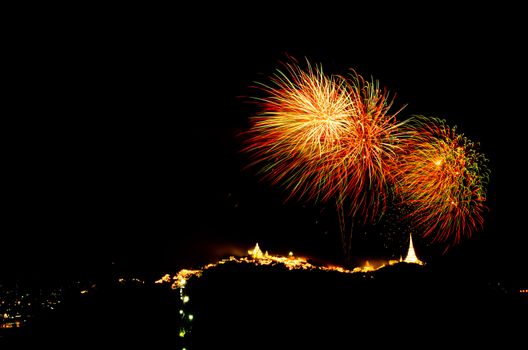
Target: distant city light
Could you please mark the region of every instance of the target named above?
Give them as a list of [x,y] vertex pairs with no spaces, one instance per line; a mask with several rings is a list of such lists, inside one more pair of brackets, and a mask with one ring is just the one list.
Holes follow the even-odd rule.
[[[56,312],[59,305],[63,304],[65,294],[70,291],[83,295],[90,293],[96,288],[96,284],[89,282],[71,281],[71,283],[64,284],[59,286],[34,289],[26,289],[17,285],[12,287],[8,287],[0,285],[0,328],[18,328],[26,326],[31,319],[39,315],[41,312],[50,311]],[[121,283],[131,282],[144,284],[145,283],[142,279],[133,277],[134,278],[121,279]]]

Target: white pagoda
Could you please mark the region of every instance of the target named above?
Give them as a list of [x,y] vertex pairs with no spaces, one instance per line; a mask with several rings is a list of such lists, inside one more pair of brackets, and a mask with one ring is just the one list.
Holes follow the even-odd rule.
[[411,263],[415,264],[424,265],[424,262],[423,262],[417,258],[419,257],[417,257],[413,246],[412,235],[410,234],[409,248],[408,249],[407,255],[403,261],[406,263]]

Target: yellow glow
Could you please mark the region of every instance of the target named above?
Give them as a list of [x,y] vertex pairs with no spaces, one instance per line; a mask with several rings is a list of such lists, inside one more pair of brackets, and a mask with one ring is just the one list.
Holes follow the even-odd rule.
[[170,276],[169,274],[165,274],[163,277],[156,281],[154,282],[158,284],[166,282],[168,282],[166,283],[170,282]]
[[[283,265],[290,270],[296,269],[305,270],[312,270],[335,271],[342,273],[350,273],[354,272],[341,267],[329,266],[316,266],[309,263],[305,258],[299,257],[294,257],[293,252],[289,252],[288,256],[270,255],[267,251],[264,255],[257,242],[253,250],[248,250],[248,256],[239,258],[232,256],[226,259],[222,259],[216,263],[210,263],[198,270],[183,269],[171,279],[174,281],[171,287],[174,289],[184,289],[189,278],[193,276],[200,277],[204,271],[229,262],[253,264],[258,265]],[[166,275],[155,283],[162,283],[170,281],[170,276]],[[184,303],[188,302],[188,296],[184,296],[182,299]]]
[[190,299],[189,296],[184,296],[183,299],[183,303],[185,303],[189,302]]
[[186,333],[185,329],[181,329],[179,332],[179,336],[183,338],[183,336],[184,338]]
[[264,255],[261,250],[257,242],[256,245],[254,249],[252,250],[248,250],[248,254],[255,259],[260,259],[264,258]]
[[191,313],[188,317],[191,322],[194,318],[194,317]]
[[85,294],[88,293],[88,290],[84,289],[86,290],[81,290],[80,292],[81,294]]
[[433,163],[437,166],[440,166],[442,164],[442,160],[440,159],[437,160]]
[[23,326],[23,324],[21,321],[17,320],[16,321],[4,323],[0,324],[0,328],[3,329],[18,328]]
[[[282,265],[291,270],[312,270],[333,271],[341,273],[347,273],[370,272],[380,269],[387,265],[393,265],[404,261],[408,263],[425,264],[416,257],[411,239],[408,255],[404,260],[391,260],[382,262],[378,262],[373,266],[367,261],[365,266],[359,267],[349,270],[339,266],[318,266],[310,264],[305,258],[297,257],[290,251],[287,256],[271,255],[267,252],[264,255],[257,242],[253,250],[248,250],[248,256],[242,257],[237,257],[231,256],[227,259],[223,259],[215,263],[208,264],[197,270],[193,270],[183,269],[171,279],[174,281],[171,287],[174,289],[179,289],[182,294],[189,278],[194,276],[200,277],[204,271],[226,263],[239,263],[259,265]],[[170,276],[166,275],[155,283],[162,283],[170,281]],[[189,301],[189,296],[180,296],[185,304]]]
[[376,267],[372,266],[369,262],[368,259],[363,267],[357,267],[353,269],[353,272],[369,272],[378,270],[380,268],[385,266],[385,264],[381,264],[380,266]]
[[[202,273],[202,270],[195,270],[183,269],[173,278],[175,281],[173,285],[173,288],[182,288],[186,285],[187,281],[191,276],[195,276],[200,277]],[[170,275],[168,279],[161,278],[159,283],[168,282],[170,281]],[[208,264],[210,265],[206,265],[203,269],[205,269],[210,268],[212,264]]]

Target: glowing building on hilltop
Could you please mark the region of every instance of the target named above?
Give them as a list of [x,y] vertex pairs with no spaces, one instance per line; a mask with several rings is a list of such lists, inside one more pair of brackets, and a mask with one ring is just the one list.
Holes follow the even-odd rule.
[[252,250],[248,250],[248,254],[254,259],[259,259],[268,258],[269,256],[267,252],[264,254],[262,252],[257,242],[256,245],[254,249]]
[[406,263],[411,263],[415,264],[424,265],[424,263],[420,260],[417,258],[413,245],[412,236],[410,233],[410,238],[408,251],[407,255],[403,261]]

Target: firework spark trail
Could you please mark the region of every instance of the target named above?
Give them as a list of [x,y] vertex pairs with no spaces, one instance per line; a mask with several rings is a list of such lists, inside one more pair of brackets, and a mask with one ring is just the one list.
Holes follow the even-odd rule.
[[259,165],[264,178],[275,184],[282,184],[289,193],[288,199],[294,197],[310,200],[328,199],[328,185],[325,179],[329,175],[322,171],[325,163],[333,154],[338,146],[339,140],[347,133],[350,121],[349,116],[352,108],[346,81],[341,77],[325,75],[321,67],[312,68],[309,64],[307,70],[303,71],[298,65],[286,64],[286,72],[277,71],[271,80],[272,86],[260,84],[261,90],[269,95],[265,98],[259,99],[262,111],[258,116],[254,117],[248,145],[244,150],[251,152],[255,160],[251,165]]
[[339,148],[330,163],[332,168],[333,179],[339,183],[336,185],[339,201],[346,200],[350,202],[349,215],[363,218],[363,223],[376,220],[385,210],[390,193],[391,171],[391,165],[396,157],[400,139],[406,135],[400,130],[406,121],[400,123],[396,122],[396,115],[400,112],[389,113],[393,103],[389,98],[388,92],[381,90],[377,81],[365,81],[358,73],[352,72],[349,77],[349,85],[352,91],[350,95],[354,109],[351,115],[348,131],[339,144]]
[[465,236],[469,237],[483,225],[483,214],[485,210],[486,190],[489,174],[486,164],[486,158],[477,152],[475,145],[462,134],[458,134],[455,128],[449,127],[444,120],[417,116],[414,121],[408,124],[410,136],[403,145],[403,152],[394,169],[395,175],[398,179],[396,188],[402,202],[413,207],[410,218],[418,228],[422,229],[424,237],[431,237],[433,241],[444,242],[448,244],[457,244]]

